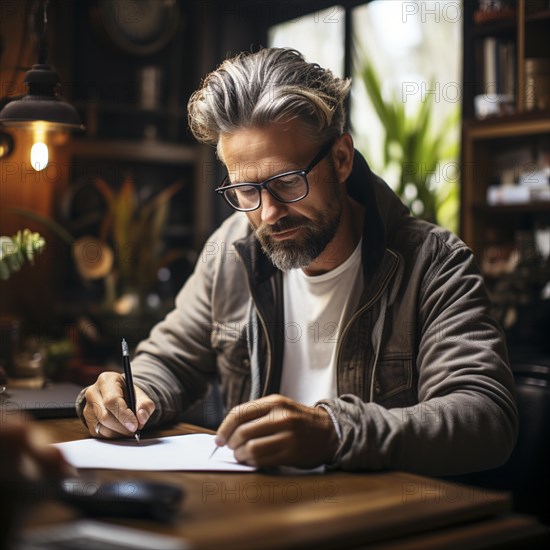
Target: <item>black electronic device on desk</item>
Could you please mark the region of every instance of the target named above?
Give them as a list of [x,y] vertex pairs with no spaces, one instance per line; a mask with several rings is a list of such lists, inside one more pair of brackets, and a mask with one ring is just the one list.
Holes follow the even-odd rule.
[[57,500],[74,508],[81,513],[82,517],[65,523],[34,527],[30,526],[16,536],[14,543],[10,548],[14,550],[58,550],[65,549],[96,550],[106,548],[131,550],[148,550],[152,548],[160,550],[183,550],[189,547],[186,541],[180,538],[142,530],[104,523],[98,520],[105,518],[136,519],[172,524],[180,515],[181,507],[185,494],[184,489],[173,484],[138,479],[101,482],[85,476],[65,479],[57,483],[42,484],[38,482],[31,482],[25,487],[18,489],[28,495],[39,495],[48,500]]
[[69,418],[77,416],[75,406],[77,397],[83,387],[70,383],[54,383],[45,385],[43,388],[19,388],[8,385],[0,395],[0,410],[7,413],[17,411],[23,411],[35,419],[54,418]]
[[179,511],[184,496],[184,492],[181,487],[171,484],[141,480],[125,480],[101,483],[90,482],[80,478],[64,479],[55,495],[60,500],[78,509],[87,515],[94,517],[139,518],[171,523]]

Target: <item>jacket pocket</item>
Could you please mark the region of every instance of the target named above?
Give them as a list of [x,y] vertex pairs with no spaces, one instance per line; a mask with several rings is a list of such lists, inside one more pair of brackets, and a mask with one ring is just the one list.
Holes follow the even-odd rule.
[[417,403],[416,389],[413,378],[413,363],[411,354],[392,354],[381,357],[378,362],[376,369],[376,374],[374,382],[374,401],[388,408],[409,406]]
[[240,328],[238,323],[213,323],[211,338],[212,347],[217,351],[217,364],[220,383],[225,405],[228,410],[238,404],[248,400],[250,392],[250,362],[245,333]]

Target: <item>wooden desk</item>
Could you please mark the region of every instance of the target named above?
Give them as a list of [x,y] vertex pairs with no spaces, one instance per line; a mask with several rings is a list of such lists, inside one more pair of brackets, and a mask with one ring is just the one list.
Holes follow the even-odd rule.
[[[117,523],[181,537],[197,548],[254,549],[296,548],[301,547],[332,548],[353,547],[374,544],[386,548],[401,547],[448,548],[457,541],[463,546],[474,541],[481,543],[475,548],[489,547],[500,540],[512,541],[540,535],[544,530],[533,519],[507,514],[511,502],[507,495],[400,472],[354,474],[339,472],[320,475],[290,475],[262,473],[156,472],[139,472],[96,470],[97,480],[129,480],[138,478],[174,483],[184,488],[187,494],[177,521],[172,525],[161,525],[150,522],[126,520]],[[44,420],[39,423],[49,432],[53,443],[89,437],[77,419],[58,420]],[[186,424],[181,424],[173,429],[163,431],[162,436],[206,431]],[[51,521],[52,507],[47,522]]]

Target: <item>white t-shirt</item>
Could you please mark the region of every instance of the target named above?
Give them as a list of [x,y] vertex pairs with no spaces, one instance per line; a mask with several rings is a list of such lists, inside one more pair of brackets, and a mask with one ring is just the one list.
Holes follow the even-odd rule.
[[320,399],[332,399],[337,397],[336,376],[336,361],[337,345],[340,333],[353,313],[363,290],[363,278],[361,260],[361,240],[355,250],[346,261],[334,269],[321,275],[307,276],[302,269],[293,269],[283,274],[285,333],[283,364],[280,393],[300,403],[311,406]]

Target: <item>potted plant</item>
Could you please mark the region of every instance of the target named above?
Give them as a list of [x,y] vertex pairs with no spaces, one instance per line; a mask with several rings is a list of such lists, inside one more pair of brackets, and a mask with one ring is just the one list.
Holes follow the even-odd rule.
[[158,270],[184,255],[182,250],[164,251],[162,238],[167,219],[170,200],[183,184],[177,181],[146,201],[139,201],[132,175],[127,173],[118,191],[109,186],[103,179],[98,178],[91,184],[102,200],[105,207],[88,216],[87,222],[99,220],[97,234],[85,234],[79,237],[73,236],[77,226],[68,228],[51,218],[21,209],[15,211],[21,215],[42,223],[71,247],[71,253],[77,273],[84,282],[103,280],[104,286],[103,298],[100,307],[103,312],[112,312],[122,315],[134,313],[142,309],[147,294],[155,284]]
[[[14,236],[0,236],[0,279],[7,280],[27,262],[34,265],[34,258],[44,250],[46,244],[44,238],[38,233],[26,229],[18,231]],[[13,369],[13,358],[19,334],[20,322],[19,318],[0,317],[0,329],[2,333],[2,341],[0,345],[0,394],[6,389],[7,376],[5,371]]]

